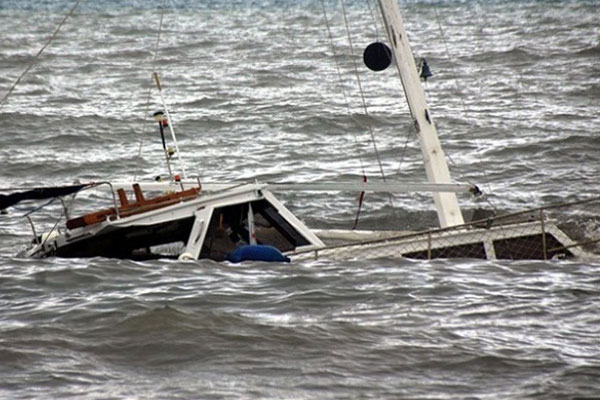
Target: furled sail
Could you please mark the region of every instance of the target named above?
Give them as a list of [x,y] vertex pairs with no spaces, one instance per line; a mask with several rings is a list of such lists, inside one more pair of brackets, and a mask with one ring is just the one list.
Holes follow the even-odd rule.
[[79,184],[77,185],[50,187],[40,187],[31,189],[24,191],[20,191],[7,194],[0,194],[0,210],[3,210],[20,202],[26,200],[35,200],[55,198],[75,193],[79,191],[90,184]]

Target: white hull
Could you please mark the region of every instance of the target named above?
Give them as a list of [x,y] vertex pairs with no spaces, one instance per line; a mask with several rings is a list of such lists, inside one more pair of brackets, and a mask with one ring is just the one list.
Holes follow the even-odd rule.
[[301,251],[325,247],[322,241],[299,220],[263,186],[258,184],[248,184],[220,192],[212,192],[165,207],[128,216],[112,216],[101,222],[43,235],[24,255],[31,257],[92,257],[97,256],[140,259],[161,258],[161,254],[152,252],[152,247],[180,244],[185,259],[211,258],[220,261],[241,244],[250,242],[246,219],[249,205],[256,210],[256,234],[261,243],[271,245],[283,251]]

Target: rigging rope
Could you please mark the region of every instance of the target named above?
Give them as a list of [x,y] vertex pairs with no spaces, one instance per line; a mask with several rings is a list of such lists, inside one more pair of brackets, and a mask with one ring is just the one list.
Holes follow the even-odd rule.
[[366,0],[366,1],[373,24],[375,31],[376,42],[377,41],[379,41],[379,36],[380,38],[377,21],[375,15],[375,14],[373,11],[373,7],[371,3],[371,0]]
[[396,175],[396,179],[398,179],[399,178],[403,162],[405,158],[406,153],[411,134],[413,131],[416,135],[416,129],[415,124],[411,122],[408,127],[405,140],[397,170]]
[[[349,100],[344,87],[343,80],[340,68],[338,61],[332,34],[324,2],[324,0],[321,0],[321,4],[323,9],[329,40],[334,59],[341,92],[343,96],[346,107],[348,113],[351,117],[358,125],[362,127],[362,125],[353,115],[350,108]],[[363,176],[367,176],[366,175],[364,164],[357,135],[353,131],[353,135]]]
[[[337,58],[333,41],[333,37],[327,16],[327,11],[325,8],[325,4],[323,0],[321,0],[321,5],[323,8],[323,13],[325,17],[325,23],[327,27],[327,32],[329,36],[329,41],[335,62],[338,78],[346,106],[348,113],[354,122],[361,127],[363,126],[357,118],[355,118],[350,109],[350,104],[344,88],[344,83]],[[367,183],[367,175],[364,164],[357,135],[353,131],[354,141],[363,176],[363,183]],[[356,215],[352,229],[356,229],[358,226],[358,222],[360,217],[360,213],[365,197],[365,192],[361,191],[358,200],[358,207],[356,211]]]
[[34,58],[13,84],[8,91],[3,97],[0,103],[0,111],[4,106],[6,101],[21,80],[29,71],[35,64],[39,57],[43,52],[57,36],[60,30],[65,23],[68,18],[72,16],[76,9],[80,4],[84,0],[77,0],[71,9],[68,14],[66,14],[55,30],[53,34],[37,53]]
[[[396,179],[399,178],[403,162],[405,158],[411,133],[416,133],[415,127],[413,123],[411,122],[406,132],[406,136],[402,150],[400,159],[396,173]],[[378,8],[376,5],[373,7],[370,0],[366,0],[367,5],[372,19],[374,23],[376,34],[376,41],[379,41],[379,32],[377,28],[378,22],[383,25],[382,21],[377,19],[375,15],[381,17],[381,14],[373,12],[373,8]]]
[[[370,117],[367,106],[357,65],[356,65],[354,48],[352,42],[345,4],[345,0],[341,0],[344,22],[346,30],[348,42],[350,48],[350,52],[352,57],[352,63],[358,86],[361,97],[361,101],[364,112],[367,117]],[[370,123],[368,123],[367,126],[373,145],[378,164],[383,181],[385,182],[386,178],[377,146],[374,134],[372,127]],[[391,203],[391,196],[390,201]]]
[[136,173],[133,178],[133,181],[136,181],[140,163],[143,144],[144,139],[146,132],[148,124],[144,123],[146,118],[149,114],[149,107],[152,90],[154,83],[154,74],[156,71],[156,64],[160,39],[162,32],[163,22],[165,10],[167,9],[167,4],[168,0],[164,0],[160,15],[159,26],[155,43],[153,52],[154,53],[151,65],[152,74],[151,75],[151,84],[148,89],[145,106],[144,112],[142,120],[143,122],[141,135],[139,145],[135,171]]
[[[324,15],[329,39],[335,62],[339,83],[348,113],[358,126],[365,127],[358,119],[353,116],[349,103],[347,94],[345,90],[340,67],[338,63],[330,25],[328,19],[324,0],[321,0]],[[345,26],[349,45],[352,57],[352,63],[358,84],[365,116],[369,117],[369,114],[357,66],[355,60],[355,55],[350,32],[344,0],[341,0]],[[372,127],[367,121],[367,128],[369,132],[383,181],[387,181],[383,168],[377,147]],[[367,177],[357,135],[353,133],[363,175],[363,183],[367,183]],[[365,192],[361,191],[359,199],[358,207],[353,227],[352,229],[356,229],[358,225],[361,209],[364,202]],[[388,194],[390,205],[393,209],[393,202],[391,194]],[[373,19],[373,13],[369,2],[369,9]],[[375,22],[376,36],[378,36],[377,24]]]
[[[330,44],[335,62],[340,88],[342,93],[348,114],[356,124],[362,127],[362,125],[353,115],[351,111],[347,95],[344,86],[341,71],[338,62],[330,26],[328,19],[324,0],[321,0],[324,15]],[[357,135],[353,131],[353,135],[357,152],[358,155],[363,176],[363,183],[367,183],[367,177],[361,152],[359,142]],[[365,193],[363,190],[359,196],[359,201],[355,220],[352,229],[356,229],[358,225],[360,214],[364,200]]]
[[[458,76],[455,63],[450,53],[446,38],[446,36],[441,23],[439,13],[436,5],[433,7],[439,31],[446,54],[446,56],[450,63],[453,75],[453,79],[456,89],[457,90],[463,111],[470,125],[472,124],[473,120],[465,104],[463,93],[456,77]],[[476,150],[477,156],[479,160],[479,164],[483,166],[483,158],[481,152],[481,146],[478,138],[475,136]],[[488,193],[492,192],[489,175],[485,168],[480,168],[483,172],[485,183],[484,183],[488,188]],[[446,155],[453,165],[456,166],[456,164],[450,155],[446,151]],[[495,209],[497,208],[489,201],[486,195],[485,197],[487,202]],[[459,169],[459,174],[461,174]]]

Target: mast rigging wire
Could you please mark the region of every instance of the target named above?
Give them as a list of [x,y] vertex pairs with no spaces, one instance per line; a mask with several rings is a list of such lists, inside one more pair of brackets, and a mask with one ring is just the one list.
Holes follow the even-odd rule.
[[[343,13],[343,17],[347,35],[348,43],[350,48],[350,52],[352,57],[352,63],[354,71],[356,77],[361,99],[361,103],[365,114],[368,118],[370,116],[368,110],[357,65],[356,65],[354,48],[350,33],[350,30],[347,15],[347,11],[345,5],[345,1],[341,0],[342,9]],[[383,181],[386,181],[386,177],[383,168],[372,127],[370,123],[368,123],[367,126],[369,132],[380,171]],[[391,196],[390,201],[391,203]]]
[[[356,124],[362,127],[362,125],[352,114],[344,85],[340,68],[338,62],[330,26],[328,19],[324,0],[321,0],[324,15],[330,44],[335,62],[340,88],[342,93],[348,114]],[[367,183],[367,177],[362,156],[358,138],[356,134],[353,131],[353,135],[357,152],[359,159],[363,177],[363,183]],[[363,190],[359,196],[358,206],[357,211],[352,229],[356,229],[358,226],[362,206],[364,202],[365,193]]]
[[[156,73],[156,63],[158,54],[158,50],[163,27],[164,13],[167,8],[167,4],[168,0],[164,0],[161,9],[159,24],[156,40],[154,46],[153,53],[154,53],[151,65],[152,74],[151,75],[151,83],[148,89],[142,122],[143,120],[145,123],[145,120],[149,114],[149,107],[152,90],[154,83],[154,73]],[[139,143],[138,152],[134,177],[133,176],[133,181],[137,181],[137,173],[139,169],[144,138],[147,130],[147,124],[143,123],[141,135]]]
[[377,41],[379,41],[379,37],[380,37],[379,33],[378,24],[376,19],[375,14],[373,11],[373,5],[371,4],[371,0],[366,0],[366,1],[369,11],[371,18],[371,19],[374,23],[373,24],[375,31],[376,42]]
[[[359,126],[364,127],[364,125],[357,119],[353,117],[346,92],[344,86],[340,68],[337,60],[335,48],[324,1],[325,0],[321,0],[324,15],[329,39],[335,62],[340,88],[342,92],[348,113]],[[344,0],[341,1],[346,32],[352,58],[352,63],[361,96],[362,105],[366,116],[369,117],[369,114],[357,66],[355,60],[355,55],[350,32]],[[370,134],[381,175],[384,182],[386,181],[386,177],[383,168],[375,139],[374,133],[371,124],[367,121],[367,128]],[[367,177],[357,135],[353,133],[363,175],[363,183],[367,183]],[[364,200],[365,193],[361,191],[358,208],[354,224],[352,230],[357,228],[361,210]],[[367,0],[371,17],[373,18],[376,31],[376,36],[378,37],[377,23],[374,19],[372,9],[370,4]],[[392,208],[394,207],[392,196],[388,194],[389,203]]]
[[[361,102],[365,115],[369,118],[370,116],[368,110],[360,76],[356,62],[356,58],[348,21],[347,12],[344,0],[341,0],[341,4],[343,13],[344,25],[345,25],[348,42],[350,48],[352,63],[360,94]],[[371,139],[381,175],[384,182],[386,182],[386,177],[381,160],[381,158],[377,146],[372,126],[367,118],[367,126]],[[358,220],[364,197],[364,192],[363,192],[359,201],[359,206],[353,230],[358,226]],[[388,192],[388,198],[390,206],[393,210],[394,206],[392,194]],[[377,26],[377,21],[373,20],[374,25]],[[371,12],[371,16],[373,19],[373,15]],[[364,182],[366,182],[366,178],[364,178]]]
[[[325,5],[323,0],[321,0],[321,4],[323,9],[329,40],[334,59],[341,92],[343,96],[346,107],[348,113],[351,117],[358,125],[362,127],[362,125],[352,114],[348,98],[346,91],[344,87],[343,80],[339,64],[337,58],[337,56],[330,25],[329,23]],[[366,173],[357,135],[353,131],[353,135],[356,147],[363,176],[366,176]]]
[[70,10],[64,17],[57,27],[52,35],[37,53],[34,58],[13,84],[7,92],[0,101],[0,111],[6,103],[6,101],[13,91],[23,78],[35,64],[40,56],[44,51],[51,43],[57,36],[60,30],[67,20],[67,19],[73,15],[76,9],[80,4],[83,0],[76,0],[76,2]]
[[401,156],[400,159],[396,173],[396,179],[398,179],[400,175],[400,173],[402,169],[402,165],[404,161],[408,147],[408,144],[410,140],[411,134],[413,131],[416,135],[416,129],[414,124],[410,123],[407,130],[404,144],[402,150]]
[[[466,106],[463,93],[456,77],[458,76],[455,63],[451,55],[447,42],[445,33],[442,26],[438,10],[436,5],[434,5],[433,9],[443,45],[445,50],[446,56],[450,63],[452,71],[454,84],[458,93],[463,112],[469,122],[470,126],[473,120]],[[483,165],[483,158],[481,154],[481,146],[478,138],[475,138],[477,156],[479,160],[480,165]],[[482,168],[485,180],[485,184],[488,188],[487,192],[491,194],[492,190],[490,183],[489,175],[486,169]],[[457,165],[452,158],[446,151],[446,155],[453,165]],[[486,197],[487,202],[494,210],[496,207]],[[461,174],[459,169],[459,174]]]

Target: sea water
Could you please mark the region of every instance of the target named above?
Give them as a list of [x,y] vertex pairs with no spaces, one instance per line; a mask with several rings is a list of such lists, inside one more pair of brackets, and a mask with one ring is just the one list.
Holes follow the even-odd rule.
[[[106,259],[21,259],[15,255],[32,240],[31,227],[23,215],[45,202],[19,204],[0,217],[0,398],[168,399],[413,399],[588,399],[600,397],[600,261],[523,261],[354,259],[342,262],[322,260],[287,264],[154,261],[144,262]],[[65,22],[50,44],[36,57],[76,2],[70,1],[0,0],[0,96],[4,96],[21,74],[32,65],[0,109],[0,187],[15,188],[109,180],[150,179],[167,174],[159,133],[150,115],[163,108],[151,72],[158,71],[187,173],[205,182],[280,181],[361,181],[364,173],[373,181],[381,179],[379,161],[387,179],[422,182],[425,175],[418,143],[394,67],[375,74],[362,65],[362,52],[369,43],[387,40],[374,1],[275,1],[84,1]],[[459,195],[466,210],[484,205],[506,211],[600,195],[597,172],[600,164],[600,18],[597,1],[472,1],[400,1],[415,56],[426,58],[434,75],[425,84],[430,108],[456,181],[476,183],[486,194],[485,200]],[[430,195],[366,195],[358,227],[389,229],[435,223]],[[358,205],[356,193],[297,193],[279,193],[280,199],[312,228],[352,228]],[[51,203],[31,215],[38,231],[50,230],[61,211],[60,203]],[[101,195],[94,192],[85,199],[93,206]],[[598,222],[580,220],[596,234]],[[177,157],[172,168],[182,172]]]

